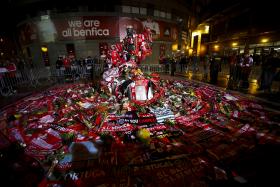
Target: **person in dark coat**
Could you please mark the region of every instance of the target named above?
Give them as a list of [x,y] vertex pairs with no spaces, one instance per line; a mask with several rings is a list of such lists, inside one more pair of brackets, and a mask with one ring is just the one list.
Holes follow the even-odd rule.
[[210,83],[213,84],[217,84],[218,77],[218,73],[220,70],[220,65],[218,61],[213,57],[211,57],[210,60]]
[[174,74],[176,70],[176,59],[173,57],[170,62],[171,64],[171,76],[174,76]]
[[62,73],[61,69],[63,66],[63,61],[61,56],[59,56],[56,62],[56,75],[58,79],[61,75],[62,77]]
[[246,89],[248,89],[249,85],[249,78],[251,71],[253,63],[253,59],[249,54],[245,54],[244,59],[241,65],[241,88]]
[[270,55],[267,60],[266,65],[266,73],[264,75],[264,83],[263,88],[265,92],[271,93],[271,89],[272,83],[275,77],[276,77],[277,69],[279,67],[280,61],[277,55],[276,51],[272,51]]
[[187,63],[187,59],[185,55],[183,55],[180,60],[180,65],[181,71],[182,73],[185,69],[185,67]]

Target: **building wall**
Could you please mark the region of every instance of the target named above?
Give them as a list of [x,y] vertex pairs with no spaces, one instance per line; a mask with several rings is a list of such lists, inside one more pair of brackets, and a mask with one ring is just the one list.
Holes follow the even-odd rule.
[[[87,12],[85,15],[81,13],[77,14],[74,13],[51,16],[42,21],[42,17],[37,17],[23,22],[18,26],[19,34],[19,40],[22,48],[25,53],[25,56],[29,56],[26,51],[29,47],[31,58],[36,66],[44,66],[41,50],[41,46],[45,45],[48,49],[49,59],[50,65],[54,66],[58,56],[61,55],[67,55],[66,44],[74,44],[76,58],[85,58],[88,56],[95,57],[100,55],[99,48],[99,43],[107,42],[109,46],[120,41],[124,31],[123,26],[120,20],[128,21],[127,24],[132,24],[137,28],[141,22],[146,20],[145,15],[139,18],[123,16],[118,17],[113,14],[100,13],[96,14]],[[179,33],[179,26],[174,22],[170,20],[161,20],[154,18],[152,19],[159,24],[160,30],[160,35],[154,40],[152,48],[153,48],[152,54],[141,63],[151,63],[149,64],[159,63],[160,47],[163,43],[166,46],[165,55],[172,55],[171,45],[178,42]],[[79,20],[92,19],[96,17],[105,18],[105,21],[100,20],[100,26],[93,28],[112,27],[112,32],[114,33],[107,38],[102,36],[75,37],[77,36],[65,37],[61,34],[64,30],[71,29],[87,29],[87,28],[78,27],[72,28],[68,25],[68,20]],[[106,22],[107,16],[112,16],[112,21],[108,23]],[[167,29],[169,31],[169,35],[164,34]],[[113,30],[117,27],[117,31]],[[138,27],[138,32],[141,32]],[[73,36],[73,30],[72,31]]]
[[[205,22],[209,23],[211,29],[210,34],[210,38],[208,43],[209,47],[213,52],[217,52],[223,55],[229,54],[233,51],[240,53],[248,52],[248,48],[250,54],[254,53],[258,53],[260,51],[268,51],[273,48],[279,52],[280,52],[279,45],[280,37],[279,33],[280,25],[280,19],[276,16],[274,16],[275,12],[279,11],[276,2],[268,0],[266,3],[260,1],[255,1],[252,3],[249,1],[242,1],[234,6],[227,8],[223,12],[219,12],[213,16],[205,20]],[[219,50],[215,50],[214,45],[219,46]],[[267,42],[263,42],[263,38],[267,40]],[[236,46],[233,46],[233,43],[236,43]]]

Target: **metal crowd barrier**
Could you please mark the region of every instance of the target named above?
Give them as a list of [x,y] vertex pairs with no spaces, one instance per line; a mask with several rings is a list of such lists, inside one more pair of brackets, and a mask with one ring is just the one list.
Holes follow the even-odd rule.
[[[89,79],[93,79],[95,77],[100,76],[104,69],[104,64],[96,64],[92,65],[82,66],[71,66],[66,68],[64,67],[58,69],[54,67],[37,67],[30,69],[19,70],[13,71],[0,71],[0,96],[6,96],[15,95],[17,88],[22,87],[26,88],[30,87],[32,88],[37,87],[43,84],[45,85],[59,83],[64,83],[68,81],[72,81],[73,82],[81,80]],[[6,68],[1,68],[4,69]]]
[[91,80],[97,77],[101,76],[102,73],[104,69],[104,65],[102,64],[93,64],[95,65],[77,66],[73,65],[75,66],[66,67],[62,67],[58,69],[54,67],[51,68],[50,72],[52,79],[58,83],[62,83],[70,81],[73,82],[83,80],[87,80],[87,79]]
[[[37,87],[43,84],[49,84],[64,83],[69,81],[73,82],[81,80],[91,80],[102,75],[102,73],[104,70],[104,64],[93,64],[95,65],[81,66],[71,66],[67,68],[62,67],[58,69],[54,67],[39,67],[31,69],[27,69],[10,72],[0,72],[0,96],[7,96],[12,95],[16,93],[16,88],[21,87]],[[170,74],[171,68],[171,64],[140,64],[139,67],[144,73],[153,72],[162,73],[166,73]],[[188,69],[188,71],[192,71],[196,68],[196,73],[203,73],[204,70],[202,64],[198,63],[197,66],[193,66],[193,64],[189,64],[188,67],[177,64],[175,72],[180,73],[185,73]],[[261,73],[261,66],[253,66],[250,76],[250,79],[258,79]],[[229,64],[222,64],[221,72],[219,72],[219,76],[229,76]],[[210,72],[208,66],[208,73]]]
[[0,95],[5,96],[7,96],[12,95],[16,93],[16,88],[19,87],[33,86],[34,87],[38,86],[40,84],[39,81],[38,81],[43,74],[42,70],[26,69],[25,70],[21,70],[2,72],[0,74]]
[[[141,70],[141,71],[146,73],[149,72],[154,72],[161,73],[165,72],[166,68],[165,70],[166,66],[162,64],[140,64],[139,67]],[[168,67],[168,71],[169,69],[169,65],[167,65]]]

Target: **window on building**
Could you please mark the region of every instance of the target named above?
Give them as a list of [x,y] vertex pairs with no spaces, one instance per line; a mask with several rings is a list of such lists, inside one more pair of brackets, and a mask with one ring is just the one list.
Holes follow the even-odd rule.
[[132,13],[137,14],[139,14],[139,7],[133,7],[131,8],[132,12]]
[[131,13],[131,7],[129,6],[122,6],[122,12],[127,13]]
[[160,17],[163,18],[171,19],[171,13],[168,13],[164,11],[154,10],[154,14],[152,14],[156,17]]
[[160,13],[160,11],[158,10],[154,10],[154,15],[155,17],[159,17]]
[[160,17],[162,18],[166,18],[166,12],[160,11]]
[[140,8],[140,14],[145,15],[147,15],[147,8]]
[[78,6],[79,11],[84,12],[88,11],[88,6]]
[[75,48],[74,44],[70,43],[68,44],[66,44],[66,49],[68,56],[73,57],[75,57]]
[[171,13],[166,13],[166,17],[167,19],[171,19]]

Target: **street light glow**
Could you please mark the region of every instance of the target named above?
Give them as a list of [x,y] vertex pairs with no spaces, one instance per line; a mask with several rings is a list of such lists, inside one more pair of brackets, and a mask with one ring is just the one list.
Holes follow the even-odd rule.
[[48,50],[48,48],[43,46],[41,48],[42,53],[43,52],[47,52]]
[[269,42],[268,41],[268,39],[266,38],[264,38],[260,41],[263,43]]

